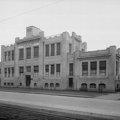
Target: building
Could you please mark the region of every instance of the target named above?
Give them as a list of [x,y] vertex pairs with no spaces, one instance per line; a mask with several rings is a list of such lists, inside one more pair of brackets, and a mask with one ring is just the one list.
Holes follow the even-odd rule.
[[0,87],[1,85],[1,75],[2,77],[1,72],[1,61],[0,64]]
[[75,68],[74,72],[75,76],[75,82],[74,80],[76,87],[74,88],[82,90],[95,91],[116,91],[120,89],[120,75],[119,71],[120,65],[119,60],[120,62],[120,49],[116,49],[116,46],[111,46],[104,50],[91,51],[85,52],[83,52],[79,51],[74,53],[76,54],[73,56],[75,57],[74,68]]
[[56,89],[61,90],[68,89],[77,90],[100,91],[114,91],[120,89],[119,74],[119,66],[120,50],[115,47],[116,46],[111,46],[105,50],[93,51],[87,51],[87,46],[86,42],[82,42],[81,36],[77,35],[73,32],[71,37],[68,32],[64,32],[58,35],[51,36],[47,37],[44,36],[44,31],[40,30],[40,29],[33,26],[26,27],[26,36],[21,39],[19,37],[15,38],[15,44],[8,46],[1,46],[1,73],[2,71],[1,80],[1,87],[26,87],[46,89]]

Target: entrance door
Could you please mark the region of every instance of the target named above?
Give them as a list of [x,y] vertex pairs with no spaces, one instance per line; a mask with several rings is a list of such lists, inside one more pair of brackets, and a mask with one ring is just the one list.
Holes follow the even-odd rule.
[[26,87],[30,87],[31,81],[31,76],[30,75],[26,75]]
[[73,78],[69,78],[69,88],[73,88]]

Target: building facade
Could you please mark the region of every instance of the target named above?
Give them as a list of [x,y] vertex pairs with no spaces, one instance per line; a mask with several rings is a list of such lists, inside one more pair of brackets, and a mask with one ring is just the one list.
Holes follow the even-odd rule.
[[33,26],[26,27],[26,36],[21,39],[18,36],[15,40],[15,44],[8,46],[1,46],[1,86],[4,87],[26,87],[46,89],[56,89],[60,90],[67,89],[77,90],[100,91],[114,91],[120,89],[119,74],[119,66],[120,50],[113,46],[110,47],[104,50],[94,51],[87,51],[87,46],[86,42],[82,42],[81,36],[77,35],[73,32],[71,37],[68,32],[64,32],[58,35],[47,37],[44,36],[44,31],[41,31],[40,29]]

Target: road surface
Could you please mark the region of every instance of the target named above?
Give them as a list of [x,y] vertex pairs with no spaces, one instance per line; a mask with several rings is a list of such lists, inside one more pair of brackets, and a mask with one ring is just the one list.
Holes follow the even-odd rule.
[[45,109],[49,110],[74,114],[78,115],[81,114],[97,116],[105,117],[110,118],[114,118],[119,120],[120,118],[120,101],[107,100],[91,98],[82,98],[76,97],[58,96],[52,95],[36,94],[24,93],[6,92],[0,91],[0,102],[23,106],[33,108],[41,109]]

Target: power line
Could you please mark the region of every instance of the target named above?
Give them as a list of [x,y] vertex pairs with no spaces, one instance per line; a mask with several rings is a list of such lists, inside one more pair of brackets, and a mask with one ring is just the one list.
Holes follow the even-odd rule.
[[43,8],[56,4],[65,0],[58,0],[60,1],[56,1],[52,3],[42,6],[38,8],[37,8],[27,11],[17,14],[13,16],[8,17],[1,20],[0,19],[0,23],[4,22],[9,20],[23,15],[28,14],[32,12],[36,11]]

